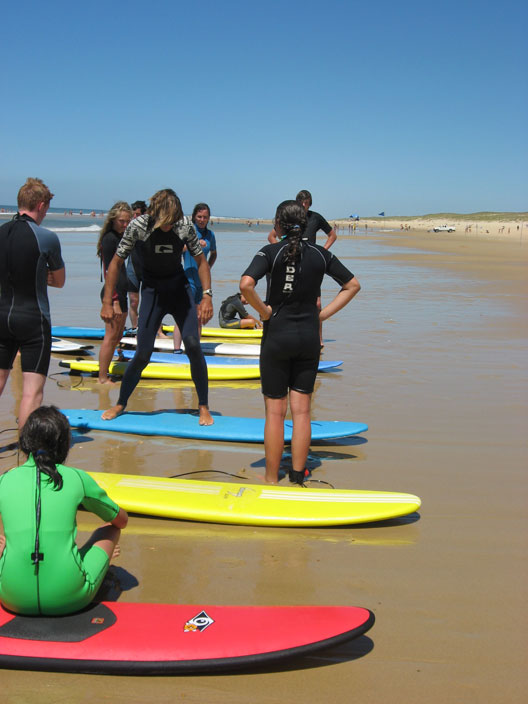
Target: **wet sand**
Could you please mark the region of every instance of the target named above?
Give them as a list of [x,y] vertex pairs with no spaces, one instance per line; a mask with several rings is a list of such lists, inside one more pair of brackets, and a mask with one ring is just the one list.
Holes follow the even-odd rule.
[[[310,458],[315,477],[341,488],[409,491],[422,497],[421,514],[389,523],[332,529],[291,529],[224,526],[133,517],[122,537],[122,554],[112,571],[121,583],[123,601],[242,604],[354,604],[373,609],[377,623],[367,635],[345,646],[293,662],[281,669],[221,676],[138,678],[2,671],[3,701],[103,701],[124,702],[315,702],[330,695],[340,702],[522,702],[526,691],[526,477],[528,404],[526,351],[528,334],[526,310],[528,248],[518,242],[502,242],[410,232],[344,236],[339,237],[335,250],[362,282],[362,291],[350,306],[324,326],[325,358],[345,360],[341,373],[319,376],[313,404],[313,418],[364,421],[370,428],[364,437],[313,446]],[[263,447],[90,433],[72,447],[68,463],[87,469],[168,476],[204,468],[243,473],[254,480],[263,474]],[[97,288],[97,271],[92,283],[70,275],[67,292],[53,292],[52,309],[56,324],[97,324]],[[117,390],[98,387],[94,380],[61,374],[48,380],[44,400],[65,407],[105,408]],[[234,291],[242,266],[265,240],[265,234],[248,235],[233,261],[227,235],[219,238],[219,262],[213,273],[216,312],[222,297]],[[262,415],[262,401],[257,384],[211,385],[211,409],[227,415]],[[142,382],[130,401],[130,410],[191,407],[196,403],[191,386]],[[12,393],[20,394],[20,374],[16,368],[1,402],[0,429],[13,428],[16,408]],[[81,539],[98,521],[84,513],[78,515]],[[77,241],[67,242],[69,270],[76,273]],[[0,471],[14,465],[15,458],[0,452]],[[336,291],[329,279],[322,292],[325,301]],[[16,437],[13,430],[1,434],[3,446]],[[49,374],[61,371],[55,356]],[[222,479],[212,472],[196,478]]]

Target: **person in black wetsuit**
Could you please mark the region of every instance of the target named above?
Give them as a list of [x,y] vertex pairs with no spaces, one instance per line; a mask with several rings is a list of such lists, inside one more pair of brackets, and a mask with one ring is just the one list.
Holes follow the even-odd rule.
[[40,179],[29,178],[18,192],[18,212],[12,220],[0,227],[0,396],[4,389],[17,352],[20,350],[23,379],[23,392],[19,410],[18,422],[21,429],[30,413],[42,404],[44,386],[49,366],[51,349],[51,324],[47,286],[62,288],[65,282],[65,269],[59,240],[56,234],[40,226],[46,215],[53,195],[49,189]]
[[[260,362],[262,392],[264,396],[266,417],[265,428],[266,482],[277,483],[279,467],[284,445],[284,421],[288,406],[288,393],[293,422],[291,481],[302,484],[305,476],[305,466],[311,439],[310,406],[320,356],[319,333],[319,322],[328,319],[347,304],[360,290],[359,283],[352,273],[333,255],[325,249],[304,239],[307,218],[305,208],[292,199],[279,204],[275,218],[275,230],[283,240],[260,249],[242,276],[240,288],[248,302],[256,309],[264,323]],[[324,274],[328,274],[342,287],[335,298],[320,311],[316,306]],[[268,278],[267,302],[263,302],[255,290],[256,283],[267,274]]]
[[[114,316],[111,321],[105,321],[105,335],[99,351],[99,363],[98,382],[103,383],[115,383],[108,377],[108,369],[116,348],[123,335],[128,311],[127,296],[128,281],[124,266],[120,269],[117,283],[112,295],[112,301]],[[127,227],[132,217],[132,209],[125,201],[118,201],[110,209],[101,230],[97,246],[97,254],[100,258],[105,279],[107,271],[121,238]],[[104,287],[101,293],[101,300],[103,299]]]
[[262,328],[262,323],[249,314],[245,307],[247,301],[240,293],[236,293],[223,301],[219,311],[219,323],[221,328],[244,329],[248,329]]
[[[337,235],[332,227],[320,213],[310,210],[312,203],[312,198],[311,193],[307,190],[302,190],[298,192],[295,200],[305,209],[307,216],[307,224],[305,230],[304,237],[312,244],[316,244],[316,238],[317,232],[321,230],[327,235],[327,239],[323,246],[325,249],[329,249],[337,239]],[[280,239],[275,229],[272,229],[268,236],[268,241],[271,243],[277,243]],[[320,335],[320,345],[322,349],[324,345],[322,334],[322,324],[321,322],[319,327]],[[321,300],[320,293],[317,300],[317,304],[319,311],[321,308]]]
[[[183,214],[179,198],[172,189],[163,189],[152,196],[147,213],[132,220],[121,239],[107,272],[101,317],[106,323],[114,317],[112,297],[121,267],[134,248],[138,255],[137,259],[140,266],[141,291],[136,352],[123,377],[117,404],[103,413],[102,418],[107,420],[115,417],[124,411],[130,396],[137,384],[154,348],[156,334],[164,316],[170,313],[181,331],[186,353],[189,357],[192,377],[198,396],[200,425],[212,425],[213,419],[208,408],[208,382],[207,367],[200,343],[198,328],[198,315],[202,324],[208,323],[213,314],[212,295],[209,266],[203,254],[193,225]],[[199,275],[204,291],[202,302],[196,308],[181,262],[181,253],[185,244],[197,262]]]

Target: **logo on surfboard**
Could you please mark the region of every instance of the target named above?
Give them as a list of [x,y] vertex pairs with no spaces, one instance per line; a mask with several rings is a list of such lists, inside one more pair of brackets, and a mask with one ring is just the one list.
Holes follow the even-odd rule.
[[186,622],[184,626],[184,632],[190,632],[203,631],[215,622],[205,611],[201,611],[201,612],[191,619]]

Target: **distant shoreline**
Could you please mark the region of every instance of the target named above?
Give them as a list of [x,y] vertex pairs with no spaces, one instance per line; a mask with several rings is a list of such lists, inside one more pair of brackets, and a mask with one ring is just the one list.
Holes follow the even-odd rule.
[[[370,230],[431,232],[436,237],[445,237],[451,234],[496,239],[521,239],[528,238],[528,212],[512,213],[493,213],[458,214],[442,214],[418,216],[376,217],[362,218],[356,221],[349,218],[328,219],[338,235],[366,233]],[[237,224],[244,224],[248,226],[265,225],[272,226],[272,219],[224,217],[211,215],[212,226],[216,223]],[[83,210],[82,215],[78,212],[49,213],[50,218],[64,219],[66,221],[73,217],[81,218],[87,222],[99,222],[107,215],[103,213],[92,214]],[[445,226],[454,228],[454,233],[442,231],[434,233],[434,227]],[[6,220],[14,216],[14,211],[0,213],[0,220]]]

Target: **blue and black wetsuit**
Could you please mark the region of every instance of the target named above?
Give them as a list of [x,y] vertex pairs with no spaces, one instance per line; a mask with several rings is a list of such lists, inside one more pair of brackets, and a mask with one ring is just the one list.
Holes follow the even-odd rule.
[[49,367],[51,344],[51,325],[49,303],[47,293],[47,272],[64,268],[59,239],[55,233],[38,225],[30,216],[17,214],[11,221],[0,227],[0,369],[11,369],[16,354],[20,349],[22,371],[46,375]]
[[257,281],[268,274],[268,286],[266,302],[273,310],[271,318],[264,323],[260,360],[262,394],[271,398],[282,398],[287,395],[289,389],[308,394],[313,392],[320,354],[319,319],[317,300],[324,275],[328,274],[341,286],[353,278],[353,274],[332,254],[321,246],[302,240],[300,254],[295,264],[288,264],[283,260],[289,242],[283,241],[263,247],[256,255],[244,274]]
[[195,257],[202,253],[193,225],[184,220],[178,223],[167,233],[155,227],[153,218],[147,214],[131,221],[119,243],[116,254],[125,260],[133,249],[137,254],[137,261],[140,266],[141,294],[138,322],[138,342],[136,352],[122,379],[118,404],[125,407],[140,378],[153,350],[157,333],[165,315],[172,315],[181,333],[186,353],[189,358],[192,378],[197,392],[199,405],[208,405],[208,380],[207,367],[200,343],[196,307],[181,262],[181,257],[184,244]]

